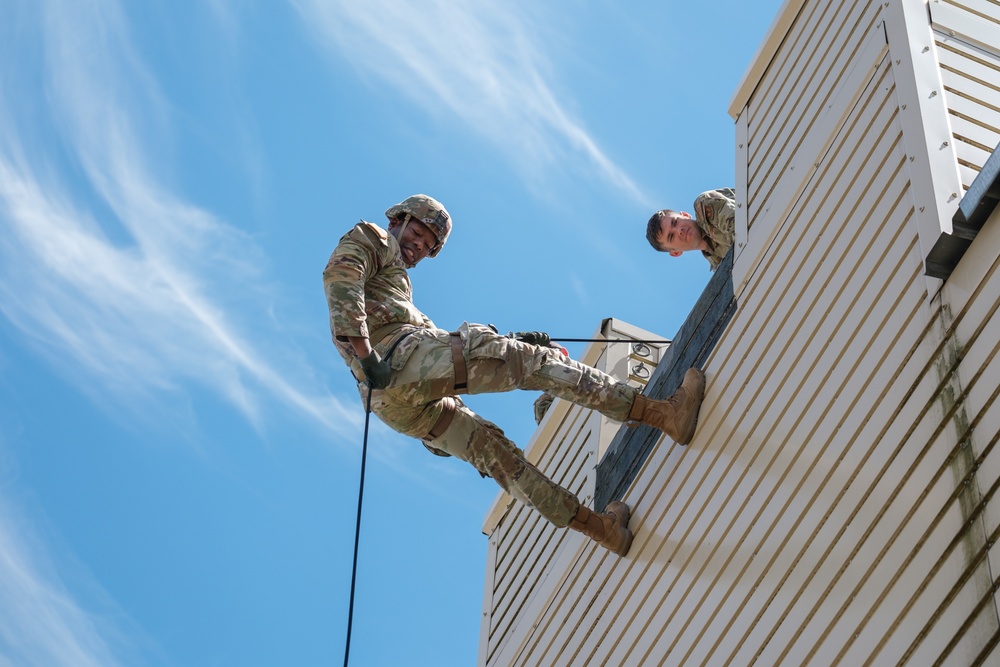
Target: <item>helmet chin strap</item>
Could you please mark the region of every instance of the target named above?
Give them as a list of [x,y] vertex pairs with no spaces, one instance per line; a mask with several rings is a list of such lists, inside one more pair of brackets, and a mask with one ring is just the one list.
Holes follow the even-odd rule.
[[[397,242],[401,241],[404,232],[408,224],[412,218],[411,213],[406,213],[400,228],[396,236]],[[404,266],[409,269],[410,268],[414,268],[417,264],[409,264],[404,259]]]

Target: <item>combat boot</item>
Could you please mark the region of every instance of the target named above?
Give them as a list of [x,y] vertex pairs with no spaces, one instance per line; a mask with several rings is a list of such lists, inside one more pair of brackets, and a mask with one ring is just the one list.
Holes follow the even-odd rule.
[[630,511],[627,505],[621,502],[613,501],[607,507],[605,513],[596,513],[581,504],[577,516],[570,522],[569,527],[584,534],[602,546],[623,557],[627,554],[632,542],[633,536],[628,527],[630,516]]
[[662,431],[679,444],[687,445],[693,437],[696,429],[699,411],[704,394],[705,384],[704,374],[696,368],[691,368],[686,371],[682,384],[672,396],[664,400],[653,399],[643,395],[637,395],[626,421],[631,424],[640,423],[649,425]]

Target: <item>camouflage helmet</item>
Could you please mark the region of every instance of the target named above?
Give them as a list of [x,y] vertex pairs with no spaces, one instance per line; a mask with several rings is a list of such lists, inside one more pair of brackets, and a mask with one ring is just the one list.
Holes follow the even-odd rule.
[[449,214],[440,202],[421,193],[410,197],[386,210],[385,215],[390,221],[404,214],[408,214],[429,228],[436,236],[438,243],[429,253],[429,257],[436,257],[447,240],[452,227],[452,222]]

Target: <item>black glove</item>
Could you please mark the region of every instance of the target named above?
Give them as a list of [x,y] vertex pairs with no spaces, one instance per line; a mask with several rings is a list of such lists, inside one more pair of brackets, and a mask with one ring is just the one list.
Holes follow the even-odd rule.
[[547,333],[535,331],[530,332],[514,332],[513,337],[517,340],[530,344],[542,346],[549,346],[551,341],[550,337]]
[[377,352],[373,350],[371,354],[360,360],[368,385],[374,389],[383,389],[389,385],[392,371],[388,362],[381,359]]

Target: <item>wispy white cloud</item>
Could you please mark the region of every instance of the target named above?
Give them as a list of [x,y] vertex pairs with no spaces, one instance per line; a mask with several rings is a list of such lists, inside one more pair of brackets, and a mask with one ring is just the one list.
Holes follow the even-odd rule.
[[[170,140],[169,109],[130,43],[127,24],[114,0],[86,3],[51,0],[41,3],[23,3],[18,24],[2,30],[0,39],[38,40],[40,55],[36,63],[6,63],[0,83],[0,300],[0,311],[81,385],[99,392],[113,390],[121,401],[132,401],[164,392],[180,392],[187,383],[197,383],[222,395],[258,426],[263,424],[262,404],[278,400],[337,433],[355,433],[360,422],[354,402],[345,407],[310,377],[309,370],[277,360],[282,347],[266,329],[265,307],[270,298],[264,254],[245,233],[175,194],[151,166],[171,151],[154,143]],[[46,88],[29,97],[16,90],[15,67],[35,67]],[[65,168],[55,169],[51,165],[68,156]],[[42,141],[46,128],[56,140]],[[33,105],[47,113],[25,113]]]
[[51,561],[50,554],[28,523],[20,519],[20,514],[9,498],[0,495],[0,600],[0,665],[70,665],[82,667],[111,667],[124,664],[134,664],[137,647],[130,645],[120,631],[121,615],[114,623],[83,608],[67,590]]
[[432,114],[449,114],[495,145],[532,178],[551,166],[581,168],[647,208],[651,199],[640,190],[631,178],[607,156],[580,121],[566,108],[553,82],[545,44],[552,44],[552,35],[545,32],[543,20],[532,15],[542,7],[534,3],[469,3],[437,0],[415,3],[404,0],[291,0],[316,40],[340,59],[349,59],[360,72],[376,75],[396,92]]

